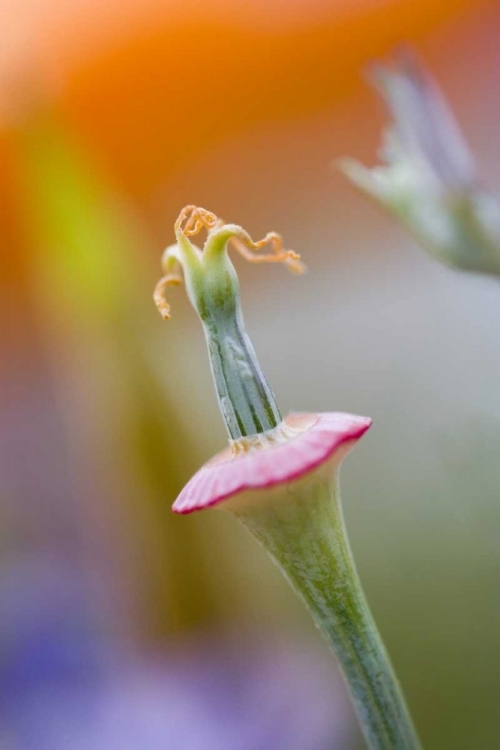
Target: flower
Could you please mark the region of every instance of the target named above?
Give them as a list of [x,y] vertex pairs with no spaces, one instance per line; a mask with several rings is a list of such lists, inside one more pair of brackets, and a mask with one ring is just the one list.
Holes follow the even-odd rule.
[[[188,296],[203,325],[220,409],[229,435],[229,448],[203,467],[181,492],[172,509],[181,514],[215,506],[230,510],[263,545],[305,603],[339,661],[363,730],[370,748],[417,750],[419,744],[393,670],[365,601],[348,542],[340,503],[339,472],[342,458],[371,425],[371,419],[345,414],[295,414],[283,419],[273,393],[262,372],[242,320],[237,274],[226,251],[230,242],[251,262],[284,262],[292,271],[303,271],[298,254],[283,249],[281,237],[273,232],[257,243],[238,225],[225,223],[210,212],[195,206],[186,206],[175,223],[176,244],[166,249],[162,261],[165,274],[155,289],[154,300],[163,318],[169,318],[169,306],[164,296],[167,285],[185,280]],[[204,228],[208,237],[201,251],[190,240]],[[258,253],[269,242],[273,251],[267,255]]]
[[500,206],[493,196],[481,187],[476,175],[475,163],[451,111],[434,81],[409,51],[398,54],[395,70],[379,65],[373,69],[372,78],[384,98],[394,121],[384,134],[384,141],[380,154],[383,164],[370,169],[349,158],[340,159],[340,168],[354,184],[394,214],[430,253],[447,265],[466,270],[500,275]]
[[235,499],[243,500],[247,492],[264,491],[299,480],[311,472],[318,471],[326,464],[333,469],[339,466],[346,453],[371,425],[371,419],[342,413],[325,413],[321,414],[294,414],[287,416],[277,428],[264,434],[233,441],[230,447],[220,453],[198,471],[185,487],[174,504],[173,509],[176,513],[186,514],[196,510],[223,505]]

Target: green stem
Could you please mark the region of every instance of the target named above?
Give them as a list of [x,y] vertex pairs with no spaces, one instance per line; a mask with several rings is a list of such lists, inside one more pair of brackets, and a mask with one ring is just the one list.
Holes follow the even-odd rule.
[[243,506],[233,503],[231,509],[267,550],[305,603],[337,658],[350,691],[356,712],[369,747],[375,750],[417,750],[420,745],[395,674],[366,602],[355,567],[344,525],[338,482],[320,474],[313,478],[309,477],[289,485],[285,490],[274,490],[271,497],[266,492],[266,503],[259,503],[256,497]]
[[274,395],[261,369],[253,346],[245,330],[240,306],[238,282],[234,268],[226,254],[219,253],[210,259],[210,268],[194,274],[190,280],[194,304],[202,322],[206,338],[219,406],[231,439],[258,434],[275,428],[282,420]]
[[212,371],[220,406],[229,434],[232,439],[264,432],[277,426],[282,420],[274,395],[262,372],[250,340],[244,330],[240,315],[236,318],[212,315],[202,320],[210,356]]
[[195,248],[181,230],[177,230],[177,240],[189,297],[202,322],[207,342],[214,381],[220,407],[230,438],[234,440],[272,430],[283,420],[272,391],[261,369],[251,342],[245,331],[240,303],[239,286],[237,275],[227,253],[227,245],[230,238],[236,235],[246,234],[241,228],[234,225],[226,225],[209,233],[203,253]]

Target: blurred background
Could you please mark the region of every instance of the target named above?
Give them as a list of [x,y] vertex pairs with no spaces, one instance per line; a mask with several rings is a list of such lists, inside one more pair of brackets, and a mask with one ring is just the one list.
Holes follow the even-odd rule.
[[2,247],[0,405],[0,745],[3,750],[264,750],[354,750],[363,747],[340,677],[310,619],[265,555],[233,519],[215,511],[175,518],[169,507],[190,475],[227,441],[215,401],[202,330],[182,291],[171,294],[173,320],[164,324],[151,302],[162,249],[173,241],[173,223],[182,205],[195,203],[245,227],[255,238],[276,229],[310,266],[307,277],[292,277],[281,267],[251,267],[238,260],[247,327],[282,410],[338,410],[370,415],[375,424],[343,468],[343,497],[347,524],[362,580],[428,750],[487,750],[498,746],[500,662],[500,496],[499,286],[494,280],[451,272],[428,258],[393,222],[351,189],[332,164],[335,157],[351,154],[373,164],[385,113],[363,80],[363,70],[373,58],[385,58],[400,42],[410,42],[439,79],[475,152],[485,182],[500,191],[499,4],[485,0],[231,0],[73,0],[0,0],[0,240]]

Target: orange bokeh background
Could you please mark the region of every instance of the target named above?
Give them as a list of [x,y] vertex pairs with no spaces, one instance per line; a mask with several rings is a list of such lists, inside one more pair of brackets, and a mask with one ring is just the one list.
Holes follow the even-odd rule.
[[[155,188],[168,177],[191,162],[212,145],[257,122],[298,117],[328,108],[360,83],[360,71],[370,58],[381,56],[401,41],[411,41],[474,4],[471,0],[413,0],[285,3],[273,1],[248,4],[244,2],[138,2],[98,4],[87,0],[69,4],[40,0],[29,3],[4,2],[0,9],[0,41],[3,47],[3,80],[17,64],[24,74],[52,89],[59,108],[92,148],[102,157],[115,181],[137,200],[147,201]],[[8,110],[9,102],[3,97],[2,108]]]

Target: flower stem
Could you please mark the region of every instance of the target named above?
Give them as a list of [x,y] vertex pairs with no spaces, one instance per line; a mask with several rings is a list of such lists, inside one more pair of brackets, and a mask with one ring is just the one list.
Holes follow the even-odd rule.
[[209,351],[212,370],[220,407],[231,439],[262,433],[275,428],[282,420],[274,395],[261,369],[251,342],[244,329],[239,309],[234,317],[219,315],[213,310],[202,319],[205,334]]
[[249,529],[268,551],[306,605],[337,658],[348,686],[361,727],[369,747],[373,750],[417,750],[420,745],[397,679],[365,599],[355,567],[344,524],[337,476],[334,481],[323,473],[312,482],[310,477],[291,484],[284,490],[275,490],[272,499],[266,492],[266,504],[254,497],[252,503],[234,503],[230,509]]

